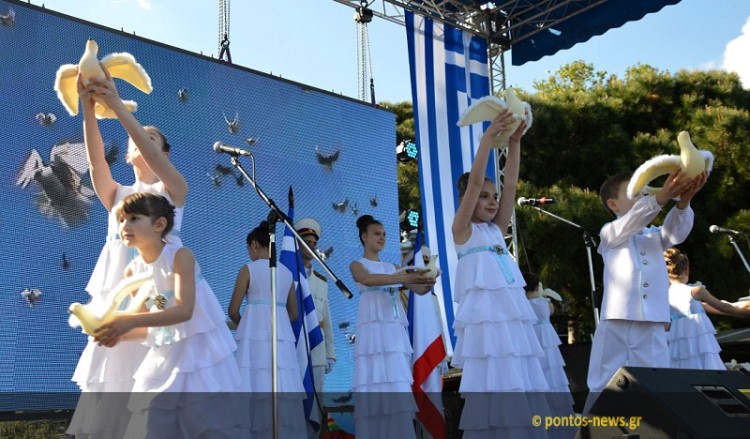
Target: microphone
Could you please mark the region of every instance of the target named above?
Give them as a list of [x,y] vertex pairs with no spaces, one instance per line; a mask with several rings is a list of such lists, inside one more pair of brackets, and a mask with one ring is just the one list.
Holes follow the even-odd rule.
[[719,227],[715,225],[711,225],[709,228],[709,231],[714,234],[725,234],[739,236],[737,235],[742,235],[743,233],[735,230]]
[[222,142],[218,141],[214,143],[213,148],[215,152],[220,154],[222,153],[226,153],[234,156],[238,156],[242,155],[247,156],[252,156],[252,153],[246,150],[239,148],[232,147],[221,143]]
[[538,199],[521,197],[517,200],[517,204],[521,207],[526,205],[535,206],[545,205],[550,204],[554,204],[555,202],[554,198],[550,197],[551,198],[543,197]]

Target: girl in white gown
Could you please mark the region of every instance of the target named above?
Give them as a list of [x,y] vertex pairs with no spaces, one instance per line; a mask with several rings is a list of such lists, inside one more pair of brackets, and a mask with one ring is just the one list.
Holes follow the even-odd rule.
[[408,334],[408,323],[399,295],[399,287],[403,284],[421,295],[431,289],[436,281],[425,276],[425,269],[412,272],[397,271],[398,267],[393,263],[381,261],[379,255],[385,244],[385,231],[382,224],[369,215],[364,215],[357,220],[360,240],[364,248],[363,258],[353,261],[349,266],[360,294],[357,321],[352,389],[355,395],[354,412],[356,438],[415,438],[413,419],[416,407],[411,388],[413,381],[411,366],[412,349]]
[[669,248],[664,253],[670,278],[669,297],[671,324],[667,336],[670,354],[670,366],[674,368],[726,370],[726,368],[719,354],[721,350],[715,336],[716,330],[705,312],[743,317],[750,317],[750,302],[729,303],[715,298],[704,286],[687,284],[689,277],[689,261],[687,255],[676,248]]
[[240,427],[241,414],[234,393],[239,389],[241,380],[234,354],[236,345],[226,324],[222,309],[189,249],[164,242],[164,238],[173,225],[173,207],[164,197],[147,193],[137,193],[128,196],[114,208],[120,221],[120,237],[127,246],[136,248],[139,254],[126,268],[126,276],[149,272],[153,273],[153,283],[142,287],[148,289],[147,311],[131,314],[119,314],[96,331],[96,341],[107,347],[115,346],[121,340],[142,339],[149,350],[134,375],[135,380],[128,408],[133,413],[124,436],[129,439],[174,437],[187,438],[233,438],[243,436]]
[[[229,316],[237,326],[236,337],[238,344],[237,359],[242,379],[243,398],[249,399],[249,412],[244,415],[250,420],[251,437],[270,438],[273,432],[271,348],[271,297],[269,259],[269,224],[264,221],[248,234],[246,241],[251,262],[242,266],[238,273],[228,311]],[[295,339],[290,321],[297,318],[297,304],[293,281],[289,271],[278,268],[276,285],[277,347],[278,437],[293,439],[306,437],[306,425],[303,403],[305,394],[296,353]],[[240,315],[240,307],[244,299],[248,300],[244,315]]]
[[[91,297],[91,303],[102,310],[107,308],[111,300],[110,291],[123,277],[125,267],[138,253],[133,249],[128,249],[119,237],[117,219],[112,208],[130,193],[149,192],[164,196],[175,205],[174,227],[165,238],[170,243],[181,245],[180,234],[184,204],[187,194],[187,185],[183,177],[169,161],[170,146],[165,137],[155,126],[143,127],[123,105],[109,74],[103,66],[107,79],[93,79],[86,88],[79,82],[78,87],[82,105],[84,136],[92,183],[98,198],[108,212],[108,230],[106,240],[86,288]],[[67,432],[79,438],[122,437],[129,420],[125,406],[134,383],[133,374],[146,354],[147,348],[138,342],[124,341],[110,349],[97,345],[90,336],[71,379],[81,388],[82,394]],[[94,110],[94,98],[104,101],[117,115],[120,122],[130,136],[126,160],[133,168],[135,183],[129,186],[120,185],[112,177]],[[73,316],[71,325],[77,324]]]
[[510,137],[502,196],[499,200],[495,185],[485,174],[493,139],[511,126],[513,115],[505,110],[492,123],[483,135],[470,172],[462,176],[458,182],[460,204],[451,226],[458,259],[453,301],[459,302],[453,326],[457,339],[451,366],[464,369],[459,390],[465,401],[459,426],[463,431],[463,438],[518,437],[546,437],[546,432],[533,426],[530,421],[534,415],[545,416],[549,411],[544,392],[550,391],[542,367],[544,352],[533,329],[537,317],[525,296],[523,276],[514,260],[509,254],[502,235],[510,224],[520,161],[520,141],[525,129],[523,121]]

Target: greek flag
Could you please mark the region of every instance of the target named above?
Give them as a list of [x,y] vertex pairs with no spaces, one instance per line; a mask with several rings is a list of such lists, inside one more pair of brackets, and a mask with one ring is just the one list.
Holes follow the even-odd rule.
[[[289,270],[294,280],[297,298],[298,318],[292,321],[292,328],[295,336],[297,357],[305,391],[307,396],[304,402],[304,407],[306,418],[315,431],[319,431],[321,419],[313,381],[313,372],[310,351],[323,341],[321,329],[308,283],[297,241],[289,229],[285,227],[279,261],[281,266]],[[290,207],[288,214],[291,222],[294,217],[294,209]]]
[[[454,306],[451,292],[457,263],[457,257],[450,228],[458,206],[456,182],[460,175],[470,170],[485,124],[478,124],[467,127],[456,126],[459,117],[472,101],[490,94],[487,44],[484,39],[405,10],[416,137],[416,142],[419,149],[419,172],[426,243],[439,257],[439,265],[443,270],[435,289],[443,315],[443,332],[453,345],[456,337],[453,332]],[[494,175],[494,157],[489,162],[487,175]],[[452,354],[452,346],[446,346],[448,354]]]

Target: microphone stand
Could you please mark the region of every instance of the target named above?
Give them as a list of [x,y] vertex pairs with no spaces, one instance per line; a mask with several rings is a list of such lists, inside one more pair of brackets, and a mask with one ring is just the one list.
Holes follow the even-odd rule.
[[592,256],[592,249],[596,247],[595,237],[596,235],[589,230],[582,226],[539,207],[537,206],[529,205],[538,211],[559,220],[576,228],[582,231],[583,235],[583,240],[586,247],[587,253],[590,287],[591,300],[594,317],[595,329],[599,324],[599,311],[596,303],[596,292]]
[[746,270],[750,273],[750,266],[748,263],[736,241],[736,237],[734,235],[728,234],[727,235],[732,246],[733,246],[740,257],[743,263]]
[[[271,210],[268,216],[270,245],[269,249],[270,253],[269,264],[271,287],[271,327],[272,373],[273,429],[273,438],[278,439],[278,403],[277,348],[277,342],[276,299],[277,295],[276,288],[276,263],[275,228],[276,222],[281,221],[291,232],[299,243],[311,253],[314,257],[336,281],[337,286],[350,300],[353,295],[340,279],[334,275],[330,269],[322,260],[307,244],[300,236],[293,226],[289,217],[282,211],[278,207],[272,199],[257,185],[254,177],[250,177],[238,160],[239,154],[227,152],[231,157],[231,163],[253,187],[261,198]],[[253,176],[255,175],[255,159],[251,153]]]

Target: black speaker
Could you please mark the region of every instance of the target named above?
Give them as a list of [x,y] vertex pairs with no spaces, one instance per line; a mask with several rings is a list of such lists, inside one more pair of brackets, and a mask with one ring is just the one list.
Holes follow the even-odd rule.
[[589,413],[581,418],[582,423],[576,438],[668,438],[672,439],[695,438],[750,438],[750,375],[737,371],[727,371],[624,367],[619,369],[602,392],[596,398]]

